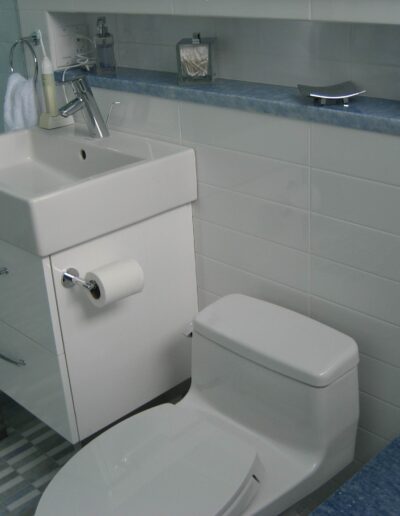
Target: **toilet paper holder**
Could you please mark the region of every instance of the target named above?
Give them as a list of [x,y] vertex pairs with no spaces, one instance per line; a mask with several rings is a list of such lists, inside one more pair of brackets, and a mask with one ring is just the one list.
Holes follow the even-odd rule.
[[82,287],[92,292],[99,288],[96,282],[92,280],[88,281],[84,280],[85,279],[80,278],[78,269],[73,268],[69,268],[63,273],[61,281],[63,287],[67,288],[71,288],[77,285]]

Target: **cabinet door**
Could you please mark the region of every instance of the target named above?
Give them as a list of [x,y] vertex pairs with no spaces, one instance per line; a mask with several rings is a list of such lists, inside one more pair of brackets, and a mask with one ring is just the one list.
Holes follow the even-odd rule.
[[0,321],[0,389],[11,397],[71,442],[78,442],[78,437],[75,418],[64,355],[57,355],[45,349]]
[[0,319],[43,346],[54,352],[56,351],[55,342],[45,275],[45,268],[48,261],[25,251],[3,241],[0,241]]
[[[88,436],[176,385],[190,376],[190,339],[184,336],[185,327],[193,318],[197,310],[192,219],[190,206],[185,206],[62,252],[51,257],[59,313],[80,438]],[[62,272],[70,267],[77,268],[81,276],[109,263],[127,258],[135,258],[144,270],[144,290],[140,293],[115,302],[103,308],[97,308],[91,304],[84,289],[77,286],[68,290],[61,285]]]

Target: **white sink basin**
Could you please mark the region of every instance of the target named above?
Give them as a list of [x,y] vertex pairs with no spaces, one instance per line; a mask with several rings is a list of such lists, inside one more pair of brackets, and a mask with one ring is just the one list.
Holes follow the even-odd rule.
[[0,238],[40,256],[46,256],[165,211],[192,201],[196,198],[196,183],[194,151],[187,148],[151,139],[113,131],[109,138],[98,140],[80,135],[80,129],[69,128],[47,131],[36,128],[29,131],[21,131],[0,136]]

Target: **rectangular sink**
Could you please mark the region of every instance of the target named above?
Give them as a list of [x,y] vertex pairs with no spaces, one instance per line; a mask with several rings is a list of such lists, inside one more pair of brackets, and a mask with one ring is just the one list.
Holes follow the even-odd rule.
[[192,201],[196,199],[196,181],[194,153],[192,149],[130,134],[112,131],[109,138],[96,140],[86,137],[78,126],[48,131],[37,128],[27,131],[21,131],[0,136],[0,238],[40,256],[46,256]]
[[112,149],[105,149],[88,145],[84,142],[52,139],[53,144],[49,146],[49,135],[37,130],[20,132],[13,152],[0,143],[0,150],[2,158],[0,169],[0,190],[28,200],[48,194],[98,175],[129,165],[142,160],[141,158],[118,152]]

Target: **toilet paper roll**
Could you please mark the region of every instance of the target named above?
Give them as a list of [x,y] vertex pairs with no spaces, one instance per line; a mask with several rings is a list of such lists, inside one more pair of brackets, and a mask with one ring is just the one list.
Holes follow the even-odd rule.
[[85,277],[85,281],[94,281],[97,285],[92,291],[87,290],[87,295],[92,303],[96,306],[100,308],[119,300],[138,293],[142,291],[144,287],[144,273],[139,263],[133,259],[128,259],[111,263],[87,273]]

